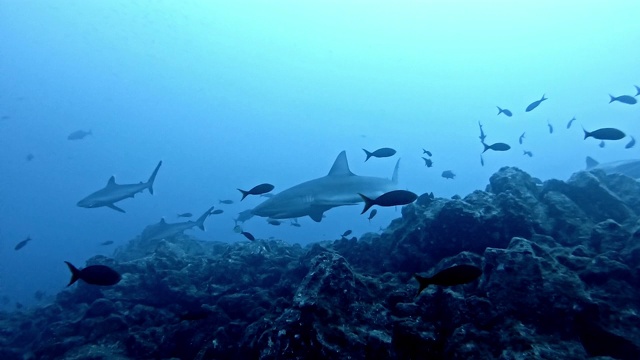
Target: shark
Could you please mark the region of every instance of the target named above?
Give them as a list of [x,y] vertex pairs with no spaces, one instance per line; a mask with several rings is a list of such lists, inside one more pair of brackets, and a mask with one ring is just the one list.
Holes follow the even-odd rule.
[[189,220],[189,221],[174,223],[167,223],[163,218],[157,223],[146,227],[141,234],[141,238],[145,240],[159,240],[172,237],[196,226],[203,231],[205,231],[204,222],[215,208],[212,206],[195,221]]
[[363,202],[363,198],[358,194],[362,194],[369,198],[376,198],[385,193],[397,189],[399,160],[396,163],[391,179],[355,175],[350,169],[346,155],[346,151],[342,151],[337,157],[327,175],[322,177],[299,184],[280,192],[257,206],[251,210],[251,215],[276,219],[286,219],[307,216],[317,222],[321,221],[325,212],[336,207],[357,204]]
[[606,163],[600,163],[587,155],[586,162],[587,166],[586,171],[595,170],[602,170],[607,174],[611,174],[615,173],[622,174],[637,180],[640,180],[640,160],[623,160]]
[[116,202],[128,198],[133,198],[134,195],[147,189],[153,195],[153,184],[159,169],[162,164],[160,160],[147,182],[141,182],[137,184],[117,184],[115,181],[115,175],[110,177],[105,187],[92,193],[81,200],[77,204],[78,207],[88,208],[107,207],[120,212],[125,213],[124,210],[115,205]]

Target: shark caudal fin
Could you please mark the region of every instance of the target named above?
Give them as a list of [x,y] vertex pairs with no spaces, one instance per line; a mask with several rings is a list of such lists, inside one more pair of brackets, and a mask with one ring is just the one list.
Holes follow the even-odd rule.
[[154,182],[159,169],[162,164],[162,161],[160,161],[153,172],[146,184],[147,184],[148,188],[150,193],[153,194],[153,184]]
[[69,269],[71,272],[72,276],[68,285],[67,286],[67,287],[71,285],[81,278],[81,271],[78,269],[73,265],[70,262],[64,261],[67,265]]
[[396,163],[392,176],[392,182],[395,184],[399,183],[398,182],[398,175],[400,160],[400,158],[399,158]]
[[195,221],[196,225],[203,231],[205,231],[204,222],[211,213],[213,211],[214,207],[212,206]]

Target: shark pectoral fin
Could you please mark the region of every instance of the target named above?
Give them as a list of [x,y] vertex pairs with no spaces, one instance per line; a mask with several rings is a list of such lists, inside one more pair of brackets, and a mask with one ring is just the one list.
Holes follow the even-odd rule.
[[322,220],[324,212],[331,208],[332,207],[322,206],[312,206],[310,211],[308,215],[312,219],[317,222],[319,222]]
[[105,205],[108,207],[119,212],[125,213],[126,212],[122,209],[113,204],[108,204],[110,205]]

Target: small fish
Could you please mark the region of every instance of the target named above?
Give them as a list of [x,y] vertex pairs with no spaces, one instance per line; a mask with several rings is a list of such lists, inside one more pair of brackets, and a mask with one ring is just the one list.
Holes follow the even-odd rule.
[[485,142],[484,141],[486,137],[486,136],[483,130],[483,126],[479,121],[478,123],[480,130],[480,134],[479,139],[480,137],[481,142]]
[[452,286],[466,284],[474,281],[482,275],[482,270],[476,266],[470,265],[457,265],[443,270],[430,277],[424,277],[414,274],[414,278],[419,282],[419,288],[416,296],[420,294],[428,285],[448,286]]
[[375,199],[371,199],[360,193],[358,194],[361,196],[365,203],[363,210],[360,214],[364,214],[371,206],[375,205],[388,207],[391,206],[405,205],[411,203],[416,200],[418,196],[414,193],[409,191],[403,190],[394,190],[381,195]]
[[32,239],[31,239],[29,235],[27,238],[21,241],[15,245],[14,250],[19,250],[26,246]]
[[480,155],[480,160],[481,166],[484,166],[484,160],[482,155]]
[[433,165],[433,161],[430,159],[423,157],[422,158],[425,162],[425,166],[430,167],[434,166]]
[[375,217],[377,213],[377,209],[373,209],[370,213],[368,218],[369,222]]
[[243,231],[242,227],[239,225],[235,225],[233,229],[234,232],[237,233],[242,233]]
[[254,187],[248,191],[237,189],[242,193],[242,197],[241,201],[249,195],[259,195],[270,192],[274,189],[273,185],[267,183],[263,183]]
[[603,139],[599,144],[600,149],[601,148],[604,148],[605,147],[605,143]]
[[106,246],[110,245],[114,243],[114,241],[110,240],[106,241],[103,242],[99,244],[102,246]]
[[510,147],[508,144],[504,143],[496,143],[489,145],[482,143],[484,147],[484,149],[483,153],[487,151],[487,150],[500,151],[506,151],[510,149]]
[[529,151],[523,150],[523,155],[528,155],[526,156],[532,157],[533,155],[531,151]]
[[625,146],[626,149],[630,149],[630,148],[634,147],[636,142],[633,136],[630,136],[631,138],[630,142]]
[[636,96],[636,97],[640,95],[640,87],[638,85],[634,85],[634,88],[635,86],[637,92],[635,96]]
[[549,130],[549,133],[552,134],[553,132],[553,127],[549,122],[548,120],[547,122]]
[[352,235],[352,230],[347,230],[340,236],[343,238],[344,238],[350,235],[351,233]]
[[391,148],[381,148],[371,152],[370,152],[365,149],[362,150],[365,152],[366,156],[365,162],[371,158],[371,157],[382,158],[393,156],[396,152],[397,151]]
[[423,154],[427,154],[430,158],[432,155],[432,153],[430,151],[426,150],[423,148],[422,151],[423,149]]
[[540,100],[535,101],[528,105],[525,111],[528,112],[532,111],[533,110],[537,107],[545,100],[547,100],[547,97],[546,99],[544,93],[542,97]]
[[584,139],[587,139],[588,137],[592,137],[599,140],[619,140],[625,137],[625,133],[620,130],[613,128],[603,128],[599,129],[589,132],[583,128],[584,134]]
[[177,214],[177,217],[181,217],[188,218],[193,216],[193,214],[188,212],[180,214]]
[[441,176],[446,179],[454,179],[456,175],[451,170],[447,170],[442,172]]
[[26,157],[26,161],[30,162],[31,161],[34,159],[34,155],[31,153],[29,153]]
[[92,135],[92,131],[90,130],[88,131],[78,130],[69,134],[67,138],[69,140],[80,140],[84,138],[89,135]]
[[215,215],[222,214],[224,211],[220,209],[217,209],[210,212],[211,215]]
[[268,218],[267,220],[267,224],[268,223],[271,225],[277,226],[281,225],[282,222],[278,220],[270,218]]
[[525,137],[525,132],[524,132],[520,135],[519,140],[519,144],[523,144],[523,140]]
[[635,99],[635,97],[628,95],[623,95],[616,97],[612,96],[614,95],[609,94],[610,98],[610,102],[608,103],[611,103],[615,101],[627,104],[632,105],[637,103],[637,99]]
[[232,204],[235,202],[232,200],[219,200],[220,205],[221,204],[225,204],[230,205],[228,204]]
[[576,120],[575,116],[567,123],[567,127],[565,128],[569,129],[574,121]]
[[501,115],[499,114],[503,113],[507,116],[510,117],[512,116],[512,112],[511,111],[507,109],[503,109],[498,106],[497,107],[499,111],[497,115]]
[[80,279],[89,284],[103,286],[108,286],[117,284],[121,279],[121,275],[117,272],[109,267],[104,265],[91,265],[81,270],[77,268],[69,262],[65,261],[72,274],[68,287]]
[[302,225],[297,222],[290,222],[290,225],[296,227],[302,227],[300,226]]
[[251,233],[242,231],[242,232],[239,233],[241,234],[247,238],[247,239],[251,241],[255,241],[255,238]]

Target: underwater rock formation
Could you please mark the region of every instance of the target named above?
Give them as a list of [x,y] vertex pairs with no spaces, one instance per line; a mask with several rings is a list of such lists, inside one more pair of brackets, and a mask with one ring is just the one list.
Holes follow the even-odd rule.
[[[576,360],[598,355],[618,359],[640,359],[640,236],[640,184],[627,177],[596,172],[579,172],[566,181],[552,180],[542,183],[517,168],[505,167],[492,176],[486,191],[476,191],[463,198],[446,199],[423,196],[415,203],[404,207],[401,215],[381,234],[368,233],[360,238],[321,242],[304,247],[275,240],[229,244],[199,241],[186,236],[150,242],[137,238],[115,252],[113,258],[93,257],[87,264],[106,264],[122,273],[121,283],[111,287],[97,287],[81,283],[60,293],[51,305],[19,312],[0,313],[0,359],[136,359],[141,358],[220,359],[238,358],[255,359],[346,359],[424,359],[560,358]],[[484,270],[478,281],[451,287],[428,286],[418,297],[413,273],[431,274],[457,264],[472,264]]]

